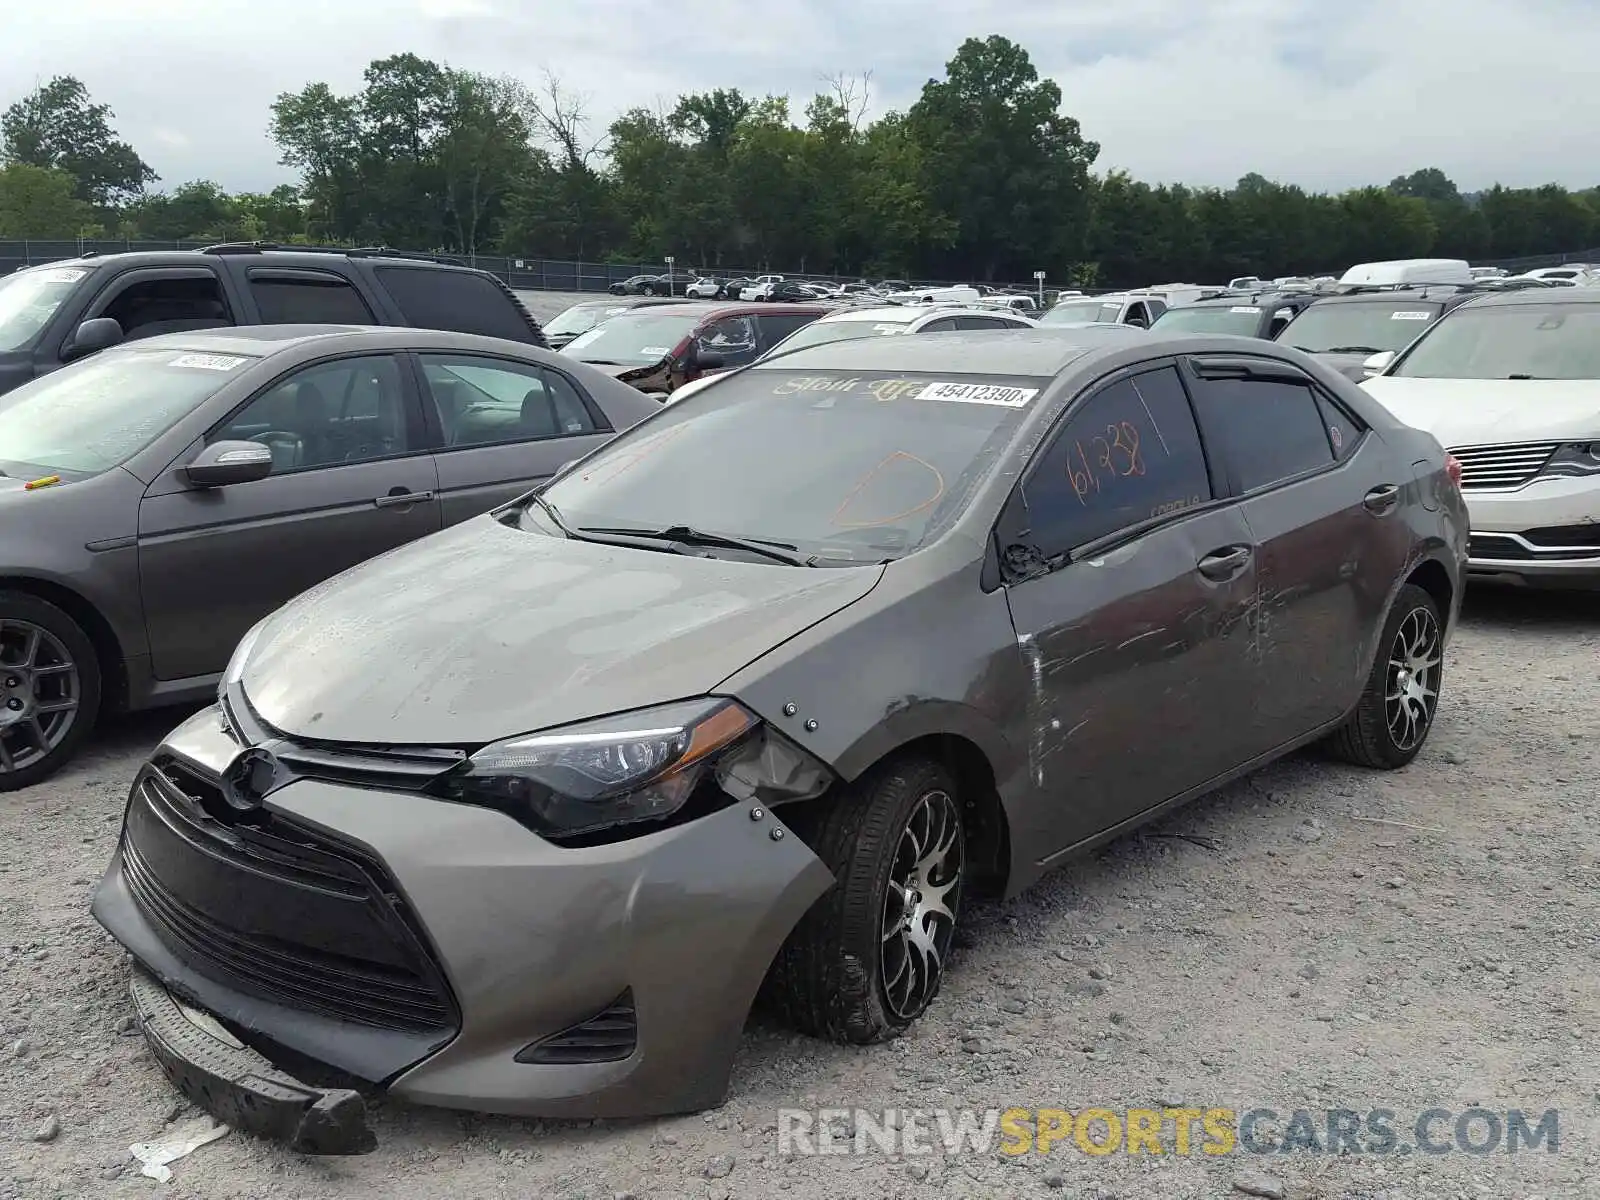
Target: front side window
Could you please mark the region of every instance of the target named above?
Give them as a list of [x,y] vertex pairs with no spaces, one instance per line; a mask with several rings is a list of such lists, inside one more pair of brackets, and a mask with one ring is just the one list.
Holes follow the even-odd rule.
[[976,483],[990,471],[1047,380],[966,376],[884,375],[785,370],[779,358],[699,391],[617,438],[543,493],[571,528],[597,527],[662,529],[676,524],[717,534],[781,542],[830,563],[876,562],[910,553],[941,534],[962,513]]
[[273,475],[338,466],[406,454],[418,448],[410,433],[401,371],[397,360],[387,354],[335,360],[301,369],[255,398],[207,440],[253,440],[268,446],[273,456]]
[[1047,556],[1060,554],[1128,527],[1209,501],[1213,497],[1206,462],[1189,402],[1175,369],[1168,367],[1112,382],[1081,402],[1037,455],[1018,494],[1024,510],[1008,523],[1028,529],[1027,541]]
[[140,279],[122,288],[99,314],[117,320],[129,341],[168,333],[226,327],[234,324],[219,281],[214,274]]
[[616,315],[572,340],[560,352],[593,364],[625,366],[643,366],[659,362],[667,357],[694,332],[700,319],[697,314],[679,312],[671,305]]
[[420,355],[424,376],[438,413],[446,444],[458,447],[539,440],[595,433],[599,428],[579,395],[564,376],[529,365],[473,356]]
[[1220,378],[1199,381],[1194,402],[1209,442],[1222,450],[1232,468],[1240,492],[1249,492],[1333,463],[1331,436],[1311,386],[1274,379]]
[[1537,379],[1600,380],[1600,303],[1564,304],[1462,305],[1436,324],[1389,373],[1396,377],[1453,379]]
[[331,324],[368,325],[374,323],[374,318],[365,301],[350,283],[334,276],[314,275],[292,276],[260,275],[251,273],[250,288],[264,324]]
[[1277,340],[1311,353],[1356,353],[1369,355],[1385,351],[1400,351],[1419,335],[1438,315],[1442,306],[1435,302],[1386,300],[1381,302],[1359,302],[1317,303],[1309,306],[1283,330]]
[[50,267],[19,271],[0,279],[0,351],[14,350],[26,345],[41,332],[77,287],[90,273],[88,269],[76,267]]
[[110,350],[47,374],[0,397],[0,472],[15,477],[56,473],[87,476],[111,469],[143,449],[258,360],[243,355],[214,355],[175,350],[143,350],[130,348]]

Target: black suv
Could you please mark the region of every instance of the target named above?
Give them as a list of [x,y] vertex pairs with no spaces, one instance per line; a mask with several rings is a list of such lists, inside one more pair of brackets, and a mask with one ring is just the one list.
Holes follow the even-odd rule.
[[1318,292],[1257,290],[1230,292],[1213,298],[1167,308],[1151,325],[1153,332],[1198,334],[1219,333],[1270,340],[1274,338],[1304,310],[1321,297]]
[[1317,356],[1345,376],[1359,382],[1370,374],[1363,366],[1368,357],[1380,353],[1397,354],[1447,312],[1468,299],[1488,293],[1521,289],[1521,281],[1509,290],[1501,279],[1472,284],[1419,284],[1401,288],[1359,285],[1342,290],[1340,294],[1321,296],[1276,336],[1277,340]]
[[486,335],[544,347],[547,343],[538,324],[506,284],[490,273],[451,263],[381,250],[329,250],[229,242],[200,250],[146,251],[83,257],[20,270],[0,278],[0,394],[71,361],[122,342],[166,333],[234,326],[323,323],[417,327]]

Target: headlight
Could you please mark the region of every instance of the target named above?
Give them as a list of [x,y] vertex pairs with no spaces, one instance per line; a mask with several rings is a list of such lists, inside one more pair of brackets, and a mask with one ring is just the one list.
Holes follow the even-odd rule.
[[230,687],[240,682],[253,647],[266,623],[265,618],[245,633],[237,645],[218,686],[218,697],[220,701]]
[[1540,473],[1547,476],[1568,477],[1587,477],[1600,475],[1600,440],[1588,442],[1561,444]]
[[539,733],[523,735],[490,744],[434,783],[429,790],[443,798],[498,808],[537,831],[562,839],[622,824],[663,818],[679,810],[689,799],[716,758],[756,727],[757,719],[736,702],[718,698],[682,702]]

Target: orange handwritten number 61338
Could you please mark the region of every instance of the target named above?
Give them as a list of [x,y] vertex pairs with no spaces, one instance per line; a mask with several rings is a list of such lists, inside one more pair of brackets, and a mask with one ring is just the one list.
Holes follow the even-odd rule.
[[1145,468],[1139,448],[1139,430],[1134,424],[1125,421],[1107,427],[1107,433],[1111,435],[1113,449],[1121,452],[1126,461],[1126,467],[1118,472],[1122,476],[1141,476],[1145,474]]

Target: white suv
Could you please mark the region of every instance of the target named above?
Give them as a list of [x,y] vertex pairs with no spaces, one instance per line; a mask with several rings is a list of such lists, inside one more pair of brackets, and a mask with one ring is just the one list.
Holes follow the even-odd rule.
[[1434,434],[1460,464],[1461,485],[1471,519],[1469,577],[1535,585],[1600,589],[1600,290],[1577,287],[1490,294],[1457,306],[1414,341],[1380,374],[1361,384],[1404,422]]
[[769,298],[772,286],[777,283],[784,281],[785,276],[778,274],[768,274],[758,276],[747,285],[740,290],[739,299],[744,302],[763,301]]

